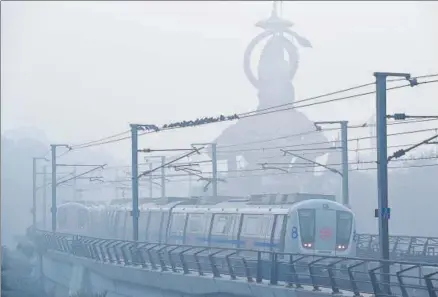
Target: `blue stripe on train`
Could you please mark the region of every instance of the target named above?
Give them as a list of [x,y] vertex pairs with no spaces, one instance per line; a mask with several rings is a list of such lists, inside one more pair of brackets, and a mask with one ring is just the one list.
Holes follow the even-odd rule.
[[[221,243],[237,245],[239,244],[244,246],[247,242],[243,240],[232,240],[224,238],[216,237],[211,237],[210,241],[213,243]],[[257,247],[277,247],[280,245],[277,243],[272,243],[272,244],[268,242],[255,241],[254,240],[253,245]],[[176,235],[173,235],[169,236],[170,239],[183,240],[185,236]],[[195,237],[194,239],[198,241],[204,242],[208,242],[208,238],[202,237]]]

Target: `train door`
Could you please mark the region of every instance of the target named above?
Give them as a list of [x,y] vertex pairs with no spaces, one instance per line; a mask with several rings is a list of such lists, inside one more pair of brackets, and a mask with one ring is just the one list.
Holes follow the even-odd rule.
[[315,244],[314,249],[316,253],[327,254],[333,254],[336,249],[336,231],[337,213],[335,210],[327,209],[315,209]]
[[186,225],[187,218],[187,214],[185,213],[172,213],[171,215],[171,219],[168,237],[168,243],[181,245],[184,244],[185,225]]
[[286,215],[280,214],[275,216],[275,221],[274,228],[271,241],[273,246],[273,250],[278,252],[283,253],[285,249],[285,234],[287,222]]

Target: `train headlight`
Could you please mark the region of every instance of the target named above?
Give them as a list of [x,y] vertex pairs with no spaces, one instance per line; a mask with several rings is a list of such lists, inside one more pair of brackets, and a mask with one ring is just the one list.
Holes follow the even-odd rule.
[[313,244],[312,246],[312,243],[305,243],[302,245],[306,248],[312,248]]
[[339,250],[343,250],[347,249],[347,245],[337,245],[337,249]]

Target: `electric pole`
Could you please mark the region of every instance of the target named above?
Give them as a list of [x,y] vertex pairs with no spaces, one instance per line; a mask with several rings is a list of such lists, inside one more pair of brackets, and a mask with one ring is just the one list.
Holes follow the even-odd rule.
[[[160,175],[161,181],[161,185],[160,183],[161,191],[161,198],[166,198],[166,178],[165,174],[166,162],[166,157],[164,156],[147,156],[149,157],[145,157],[145,162],[149,162],[150,159],[155,158],[160,158],[161,162],[161,167],[160,165],[161,173],[161,177]],[[153,177],[150,173],[149,177],[150,189],[150,196],[152,199],[153,193]],[[150,161],[149,166],[149,170],[152,171],[153,169],[153,165]]]
[[52,159],[51,157],[52,174],[51,178],[52,182],[51,181],[52,199],[51,211],[52,215],[52,232],[56,232],[57,219],[56,214],[57,216],[57,182],[56,178],[57,174],[56,172],[57,170],[56,157],[57,159],[56,152],[57,147],[62,147],[71,148],[67,145],[63,144],[52,144],[51,147],[51,153]]
[[139,216],[138,201],[139,184],[138,183],[139,178],[138,173],[138,133],[139,125],[135,124],[131,124],[131,155],[132,159],[131,163],[132,169],[131,168],[132,182],[132,211],[131,213],[133,221],[133,240],[136,241],[138,240],[138,220]]
[[[387,83],[387,77],[403,77],[410,81],[410,74],[400,73],[374,72],[374,76],[376,77],[376,122],[377,144],[377,167],[378,189],[378,207],[379,235],[379,239],[381,258],[386,261],[389,261],[389,214],[390,212],[388,206],[388,169],[387,146],[387,113],[386,109],[387,105],[386,101]],[[383,264],[381,278],[384,288],[385,294],[390,295],[390,265],[385,261]]]
[[341,173],[342,179],[342,201],[343,205],[350,206],[349,191],[349,170],[348,161],[349,163],[348,156],[348,121],[322,121],[314,123],[318,130],[322,129],[317,125],[324,124],[339,124],[341,127],[341,132],[342,154],[342,175]]
[[212,154],[211,152],[212,172],[212,177],[211,181],[212,185],[212,195],[213,197],[217,197],[218,193],[218,189],[217,187],[218,183],[218,179],[217,172],[218,174],[217,163],[217,144],[215,143],[199,143],[191,145],[209,145],[211,146]]

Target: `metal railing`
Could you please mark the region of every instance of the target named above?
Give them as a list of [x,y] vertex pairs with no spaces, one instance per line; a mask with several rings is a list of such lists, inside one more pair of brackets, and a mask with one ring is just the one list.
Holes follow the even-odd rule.
[[[438,237],[404,236],[390,236],[389,240],[390,244],[390,254],[392,259],[396,260],[400,259],[416,261],[421,260],[425,262],[438,262]],[[357,251],[358,255],[374,258],[375,257],[379,257],[379,239],[378,235],[370,234],[357,234]]]
[[[208,247],[113,240],[41,231],[35,231],[32,235],[34,241],[41,251],[52,250],[87,258],[104,263],[128,266],[142,267],[146,269],[186,274],[210,275],[217,278],[245,279],[249,282],[276,285],[319,291],[323,290],[334,294],[349,290],[355,296],[360,296],[364,294],[373,294],[377,296],[427,297],[437,297],[438,285],[438,263],[423,263],[399,261],[386,261],[371,259],[305,255],[252,250]],[[384,264],[390,265],[390,283],[383,283],[381,269]]]

